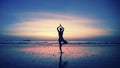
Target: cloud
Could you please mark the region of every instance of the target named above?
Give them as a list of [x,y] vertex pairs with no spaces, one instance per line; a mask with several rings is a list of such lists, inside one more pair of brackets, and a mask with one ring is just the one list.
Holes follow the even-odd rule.
[[84,18],[82,14],[82,16],[78,16],[67,14],[63,13],[65,14],[58,13],[54,13],[42,12],[28,12],[24,13],[20,14],[22,13],[18,14],[17,13],[18,17],[20,17],[22,19],[32,20],[30,19],[34,20],[39,19],[49,19],[47,20],[51,19],[55,19],[64,20],[71,22],[78,23],[97,23],[102,21],[100,20],[94,19],[85,17]]
[[12,24],[5,30],[10,31],[7,34],[15,36],[28,37],[30,37],[37,38],[50,40],[51,39],[57,39],[58,35],[57,37],[57,32],[56,27],[60,25],[58,24],[62,24],[65,29],[64,36],[65,38],[70,39],[71,39],[88,38],[100,36],[103,36],[109,34],[108,32],[103,29],[99,28],[91,27],[87,25],[89,24],[93,24],[101,21],[99,21],[99,20],[87,18],[84,18],[76,16],[62,14],[46,13],[41,12],[37,13],[34,12],[30,13],[24,13],[20,15],[18,14],[21,20],[24,20],[19,22],[18,22],[14,24]]

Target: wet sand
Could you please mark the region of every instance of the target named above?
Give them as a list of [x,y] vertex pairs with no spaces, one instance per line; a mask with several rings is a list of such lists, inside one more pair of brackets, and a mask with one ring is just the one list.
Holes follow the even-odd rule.
[[3,45],[0,48],[0,68],[120,68],[120,60],[119,50],[120,46],[118,44],[117,46],[112,44],[111,46],[102,45],[95,45],[94,47],[94,44],[90,45],[90,44],[85,45],[83,44],[71,44],[63,45],[63,52],[65,53],[59,53],[59,51],[58,44],[27,44],[23,44],[19,45],[19,44],[14,45],[10,44],[9,46]]

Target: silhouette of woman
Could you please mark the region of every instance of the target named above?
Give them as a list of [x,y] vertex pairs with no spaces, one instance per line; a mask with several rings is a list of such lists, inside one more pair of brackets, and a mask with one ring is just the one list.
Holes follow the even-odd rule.
[[[61,23],[60,26],[57,27],[57,29],[59,37],[58,42],[59,40],[59,47],[61,54],[62,52],[62,44],[67,44],[68,42],[66,40],[65,41],[63,37],[64,27],[62,27]],[[62,43],[62,42],[63,42],[64,43]]]

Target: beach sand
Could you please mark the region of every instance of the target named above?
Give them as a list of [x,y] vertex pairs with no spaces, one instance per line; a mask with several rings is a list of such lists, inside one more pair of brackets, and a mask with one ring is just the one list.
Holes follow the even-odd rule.
[[63,45],[63,52],[65,52],[61,54],[59,51],[58,44],[49,44],[45,43],[47,44],[17,44],[11,45],[13,44],[5,45],[5,44],[0,47],[0,68],[120,68],[120,61],[119,50],[120,46],[116,45],[118,46],[112,44],[112,46],[107,45],[99,45],[89,44],[83,45],[85,44],[71,44]]

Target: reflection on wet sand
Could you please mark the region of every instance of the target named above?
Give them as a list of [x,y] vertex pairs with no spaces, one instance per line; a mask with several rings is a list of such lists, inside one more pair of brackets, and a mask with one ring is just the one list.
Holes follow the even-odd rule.
[[63,53],[60,53],[59,62],[59,67],[57,68],[67,68],[68,62],[67,61],[63,61],[62,56]]
[[112,67],[116,68],[120,68],[120,67],[117,67],[119,62],[118,60],[119,58],[119,46],[100,46],[102,45],[97,46],[93,46],[89,45],[85,46],[73,44],[68,44],[62,47],[64,53],[62,54],[59,53],[59,51],[58,44],[47,45],[39,44],[41,45],[33,46],[35,45],[29,46],[31,45],[25,46],[27,45],[21,46],[20,44],[18,48],[18,46],[9,46],[0,47],[0,68],[111,68]]
[[[67,46],[64,47],[64,45],[62,49],[64,50],[62,51],[66,54],[64,56],[67,58],[75,58],[86,57],[94,55],[99,55],[97,54],[103,53],[101,52],[105,50],[102,48],[102,49],[98,47],[88,47],[74,46],[76,47],[72,46],[67,45]],[[34,53],[38,56],[41,57],[48,57],[49,55],[49,58],[54,59],[54,57],[59,57],[59,50],[58,46],[40,46],[36,47],[32,47],[20,49],[23,51],[29,53],[27,52]],[[50,56],[53,55],[55,56]]]

